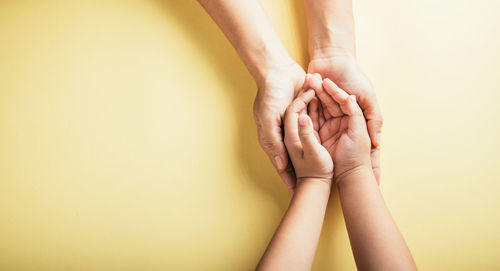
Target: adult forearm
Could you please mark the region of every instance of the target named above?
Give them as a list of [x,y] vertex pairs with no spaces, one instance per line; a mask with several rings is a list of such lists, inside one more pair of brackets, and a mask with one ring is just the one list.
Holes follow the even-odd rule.
[[259,80],[264,77],[268,69],[293,62],[291,58],[278,37],[258,0],[198,0],[200,3],[218,25],[233,45],[250,72],[255,79]]
[[330,185],[323,181],[316,179],[306,179],[299,182],[289,207],[262,259],[257,269],[262,270],[310,270],[314,257],[321,231],[326,208],[330,193]]
[[340,52],[355,55],[355,38],[353,13],[351,0],[305,0],[306,11],[309,33],[309,49],[311,58],[317,57],[322,55]]
[[385,204],[370,167],[365,168],[351,173],[339,182],[339,191],[342,208],[354,256],[359,270],[415,270],[416,268],[409,250],[399,230],[393,220]]

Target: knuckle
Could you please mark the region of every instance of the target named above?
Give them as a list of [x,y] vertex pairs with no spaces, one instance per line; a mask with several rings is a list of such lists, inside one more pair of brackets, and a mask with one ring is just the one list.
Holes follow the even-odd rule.
[[273,154],[277,154],[279,153],[279,149],[280,143],[275,141],[268,137],[267,136],[259,135],[259,143],[260,145],[266,153]]
[[380,116],[380,118],[374,119],[373,122],[376,127],[382,128],[383,124],[383,120]]

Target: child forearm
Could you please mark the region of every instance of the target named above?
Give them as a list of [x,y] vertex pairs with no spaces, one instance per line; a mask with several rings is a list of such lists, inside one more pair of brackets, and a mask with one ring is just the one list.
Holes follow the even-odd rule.
[[331,187],[328,180],[314,179],[304,179],[299,181],[294,196],[291,201],[290,205],[281,222],[273,238],[259,264],[256,270],[310,270],[312,265],[316,248],[320,235]]
[[399,230],[393,220],[385,204],[370,167],[356,169],[347,174],[340,180],[338,185],[343,212],[354,256],[359,270],[417,270],[409,250]]

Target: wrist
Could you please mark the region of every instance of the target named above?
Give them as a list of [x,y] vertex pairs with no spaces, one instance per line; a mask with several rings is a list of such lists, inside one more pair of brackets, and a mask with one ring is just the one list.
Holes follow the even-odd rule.
[[297,183],[296,190],[308,190],[313,189],[317,191],[321,191],[329,194],[331,190],[332,180],[331,178],[327,178],[307,177],[301,177],[297,178]]
[[295,65],[296,66],[301,67],[290,57],[273,57],[269,56],[271,57],[267,57],[256,65],[254,71],[252,75],[259,89],[265,89],[264,86],[274,80],[279,80],[288,75],[289,71],[293,69]]
[[340,45],[336,44],[326,44],[319,46],[315,46],[312,48],[310,53],[311,57],[311,61],[316,60],[324,59],[333,60],[343,58],[343,59],[348,58],[356,59],[355,49]]
[[330,22],[322,23],[320,27],[316,27],[311,33],[308,42],[311,59],[333,55],[344,55],[346,54],[354,56],[356,55],[356,49],[354,29],[354,24],[352,16],[346,16],[346,18],[340,22]]
[[284,67],[292,66],[296,63],[291,57],[283,46],[279,41],[274,42],[270,42],[266,44],[265,43],[258,47],[247,55],[247,66],[250,72],[254,79],[257,83],[259,85],[266,81],[269,75],[275,73]]
[[340,189],[347,184],[352,183],[354,183],[360,180],[364,181],[365,180],[374,178],[373,169],[372,171],[371,165],[367,164],[362,164],[345,171],[335,177],[335,182],[339,188]]

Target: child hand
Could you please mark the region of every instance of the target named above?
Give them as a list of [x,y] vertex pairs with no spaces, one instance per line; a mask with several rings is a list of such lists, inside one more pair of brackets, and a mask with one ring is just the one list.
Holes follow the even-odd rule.
[[330,185],[333,175],[333,164],[331,156],[325,148],[321,145],[317,131],[314,130],[311,118],[306,114],[307,106],[313,100],[317,105],[317,100],[315,100],[315,92],[312,90],[308,90],[297,97],[288,108],[285,115],[285,144],[293,165],[295,172],[298,181],[305,178],[318,178],[327,181]]
[[317,80],[319,76],[313,75],[310,81],[310,85],[315,91],[322,103],[317,105],[312,102],[309,110],[314,124],[319,130],[319,136],[323,145],[331,156],[335,167],[335,173],[334,178],[337,183],[341,182],[343,177],[356,170],[365,168],[372,169],[370,157],[371,145],[366,125],[366,121],[354,95],[349,95],[329,79],[324,79],[321,85],[321,79]]

